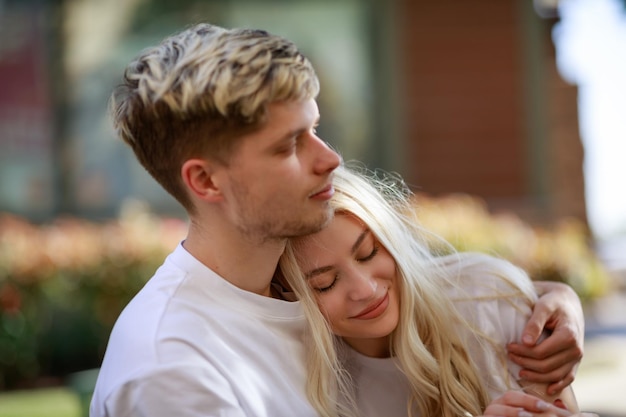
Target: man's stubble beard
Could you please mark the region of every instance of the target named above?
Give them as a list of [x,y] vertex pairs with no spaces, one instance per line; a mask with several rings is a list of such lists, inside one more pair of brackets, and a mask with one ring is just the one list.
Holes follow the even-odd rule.
[[304,219],[300,218],[282,222],[274,218],[256,220],[256,222],[241,222],[245,224],[240,224],[239,231],[251,241],[261,244],[273,241],[283,241],[287,239],[296,238],[318,232],[328,225],[332,217],[333,213],[332,208],[328,207],[314,219]]
[[[319,231],[328,225],[333,216],[333,211],[328,200],[324,203],[324,207],[320,207],[314,218],[311,213],[307,219],[302,215],[293,217],[293,210],[272,210],[265,209],[255,210],[251,209],[254,205],[250,203],[248,188],[239,183],[235,183],[235,189],[236,203],[239,210],[237,217],[237,228],[248,240],[257,244],[261,244],[273,241],[283,241],[287,239],[305,236]],[[288,216],[292,216],[291,220],[285,220]]]

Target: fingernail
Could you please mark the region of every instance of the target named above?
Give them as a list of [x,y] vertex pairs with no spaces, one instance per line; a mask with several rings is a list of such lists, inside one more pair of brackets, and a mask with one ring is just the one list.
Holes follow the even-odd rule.
[[551,406],[550,404],[544,401],[540,400],[538,402],[537,400],[536,407],[539,409],[544,411],[549,409]]
[[533,337],[527,334],[525,335],[524,335],[522,339],[525,344],[532,344],[533,342]]
[[[572,416],[572,413],[569,411],[565,409],[557,407],[558,406],[549,405],[550,411],[558,416],[567,417]],[[539,403],[538,406],[539,408]]]

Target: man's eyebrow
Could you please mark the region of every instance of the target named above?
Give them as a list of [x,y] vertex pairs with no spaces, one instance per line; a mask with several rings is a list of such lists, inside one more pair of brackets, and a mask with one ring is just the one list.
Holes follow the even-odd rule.
[[[291,130],[287,132],[282,136],[281,141],[290,139],[295,136],[298,136],[303,133],[309,130],[308,126],[307,128],[298,128]],[[320,121],[320,116],[318,115],[315,119],[312,125],[313,127],[317,127],[319,125]]]

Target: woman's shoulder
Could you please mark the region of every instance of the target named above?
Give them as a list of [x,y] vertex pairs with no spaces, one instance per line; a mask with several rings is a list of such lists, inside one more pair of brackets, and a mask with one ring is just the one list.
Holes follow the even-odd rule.
[[517,340],[531,312],[536,297],[532,283],[525,272],[508,261],[503,259],[480,253],[459,253],[441,260],[445,270],[446,292],[464,325],[469,324],[473,332],[468,332],[469,335],[480,334],[499,345]]
[[447,289],[451,298],[478,298],[518,294],[522,293],[531,297],[534,292],[531,280],[523,270],[505,259],[483,253],[473,252],[460,252],[454,254],[440,257],[437,261],[438,266],[442,269]]

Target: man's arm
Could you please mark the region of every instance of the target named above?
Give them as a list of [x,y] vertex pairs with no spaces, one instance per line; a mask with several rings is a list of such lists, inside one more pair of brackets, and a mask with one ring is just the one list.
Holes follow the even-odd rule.
[[[558,393],[573,382],[576,370],[583,355],[584,329],[584,317],[580,300],[572,288],[565,284],[556,282],[539,281],[534,283],[539,299],[523,332],[521,344],[514,343],[507,346],[511,360],[522,367],[519,377],[530,382],[542,382],[549,383],[548,394]],[[537,343],[542,334],[548,335],[545,339]]]

